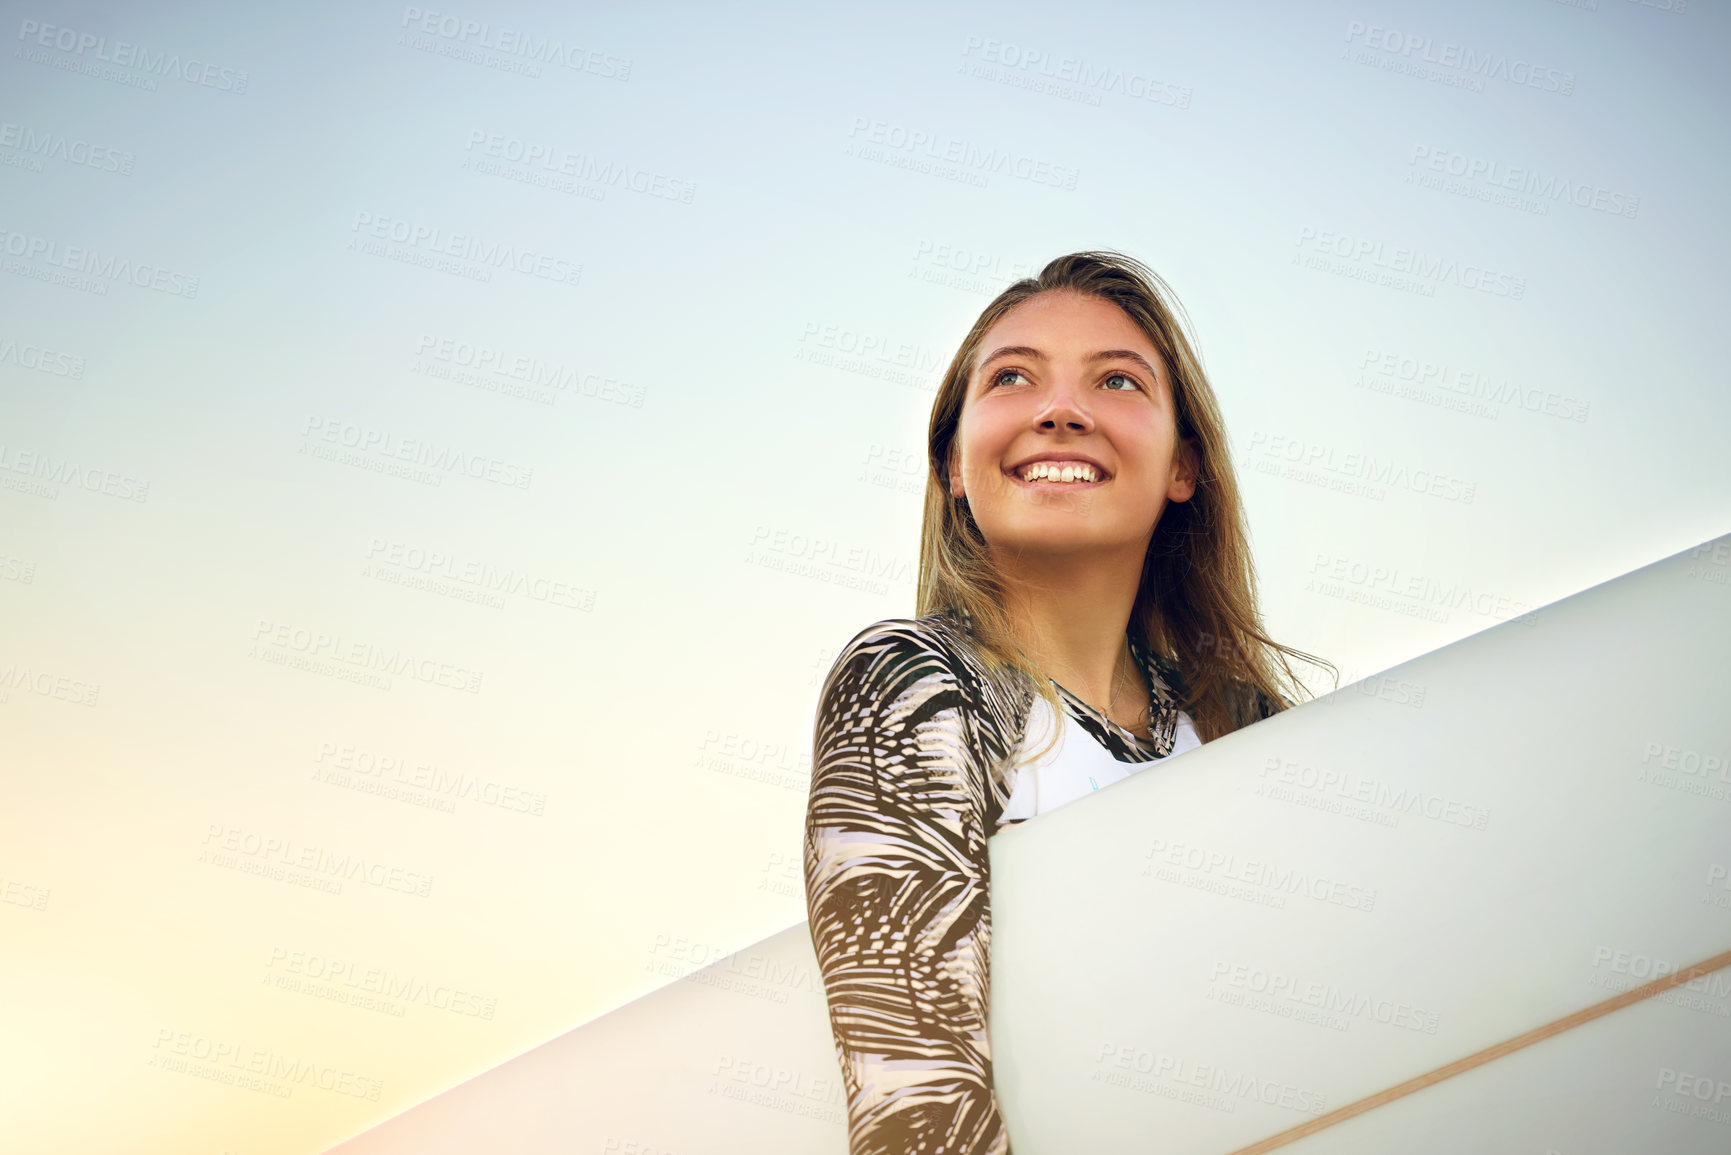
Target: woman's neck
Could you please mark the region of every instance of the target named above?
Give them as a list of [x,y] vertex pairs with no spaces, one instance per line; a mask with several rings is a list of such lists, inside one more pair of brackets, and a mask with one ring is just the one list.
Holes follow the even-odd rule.
[[[1084,563],[1071,556],[999,560],[998,567],[1004,579],[1007,606],[1017,639],[1029,657],[1067,690],[1104,713],[1110,713],[1115,697],[1130,701],[1134,691],[1145,696],[1145,684],[1128,651],[1126,633],[1141,574],[1143,551],[1128,552],[1118,557],[1093,557]],[[1146,704],[1137,699],[1137,710]]]

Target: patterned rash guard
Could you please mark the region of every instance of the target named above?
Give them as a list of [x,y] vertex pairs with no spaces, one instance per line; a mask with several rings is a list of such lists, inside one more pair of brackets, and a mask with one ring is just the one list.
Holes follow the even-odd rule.
[[[970,641],[965,614],[955,611],[913,619],[890,619],[866,628],[842,650],[819,695],[803,860],[809,922],[848,1098],[850,1155],[1009,1155],[1009,1140],[994,1090],[988,1025],[990,925],[987,837],[996,830],[1014,786],[1014,761],[1035,691],[1025,678],[989,667]],[[1120,760],[1143,761],[1166,756],[1172,748],[1182,686],[1178,674],[1130,635],[1131,650],[1149,685],[1152,740],[1138,738],[1059,686],[1060,698],[1072,718]],[[1258,697],[1257,713],[1267,716],[1268,700]]]

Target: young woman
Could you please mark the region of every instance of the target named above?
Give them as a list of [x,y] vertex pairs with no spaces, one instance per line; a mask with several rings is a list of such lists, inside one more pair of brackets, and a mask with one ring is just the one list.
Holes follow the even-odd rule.
[[990,933],[987,837],[1287,706],[1302,690],[1285,655],[1315,660],[1263,634],[1243,517],[1219,409],[1162,280],[1132,259],[1109,251],[1063,256],[1006,290],[981,313],[951,363],[933,404],[916,618],[884,620],[857,634],[837,659],[820,694],[804,852],[808,913],[846,1088],[851,1155],[1008,1155],[1008,1136],[994,1091],[987,1021]]

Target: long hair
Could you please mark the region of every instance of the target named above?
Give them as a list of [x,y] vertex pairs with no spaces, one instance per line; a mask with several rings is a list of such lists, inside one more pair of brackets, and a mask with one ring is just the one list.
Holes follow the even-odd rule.
[[1073,253],[1051,260],[1036,277],[1015,281],[984,309],[956,351],[935,397],[928,432],[929,464],[919,558],[917,612],[920,616],[962,610],[975,643],[990,663],[1026,674],[1056,712],[1061,704],[1049,680],[1018,644],[1005,603],[1005,584],[968,505],[950,494],[949,459],[969,383],[986,333],[1010,310],[1042,293],[1065,290],[1091,295],[1116,305],[1144,332],[1164,360],[1171,383],[1180,452],[1191,438],[1196,488],[1189,501],[1165,503],[1146,553],[1129,624],[1152,654],[1177,671],[1182,685],[1172,687],[1204,743],[1290,705],[1308,693],[1293,672],[1288,654],[1334,670],[1331,663],[1272,641],[1262,628],[1247,529],[1221,412],[1186,329],[1189,323],[1170,288],[1158,275],[1125,254],[1108,250]]

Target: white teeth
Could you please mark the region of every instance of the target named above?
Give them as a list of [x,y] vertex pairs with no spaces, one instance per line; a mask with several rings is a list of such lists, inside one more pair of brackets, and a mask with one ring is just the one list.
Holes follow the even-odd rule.
[[1066,463],[1038,462],[1025,469],[1022,475],[1024,481],[1047,480],[1065,482],[1092,482],[1098,480],[1098,474],[1094,467],[1086,463],[1072,462]]

